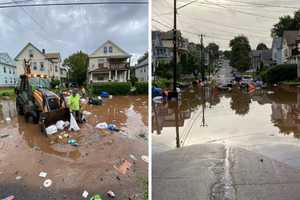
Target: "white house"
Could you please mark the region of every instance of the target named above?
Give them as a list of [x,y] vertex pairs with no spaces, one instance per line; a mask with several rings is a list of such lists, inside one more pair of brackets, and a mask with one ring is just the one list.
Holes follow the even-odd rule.
[[296,56],[294,55],[294,51],[297,50],[297,43],[296,43],[299,32],[300,31],[284,31],[283,36],[283,43],[282,47],[283,51],[283,63],[297,64],[296,63]]
[[15,58],[17,70],[17,75],[19,76],[24,73],[25,60],[29,61],[31,68],[31,72],[33,75],[40,76],[50,79],[54,78],[56,79],[60,79],[60,73],[61,61],[60,54],[58,53],[46,53],[44,49],[42,51],[40,50],[32,44],[28,43],[19,53]]
[[106,82],[110,81],[123,82],[127,82],[130,77],[130,70],[129,68],[131,55],[126,52],[114,43],[112,41],[108,40],[97,49],[93,53],[89,55],[89,64],[87,73],[88,83]]
[[146,54],[142,56],[142,57],[138,59],[138,63],[134,66],[134,70],[135,76],[139,81],[148,81],[148,53],[144,53]]
[[273,63],[278,65],[283,63],[283,48],[282,50],[283,42],[282,37],[275,37],[273,38],[272,47],[272,57]]
[[3,87],[15,86],[17,79],[16,71],[16,67],[15,63],[8,54],[9,53],[0,53],[0,86]]

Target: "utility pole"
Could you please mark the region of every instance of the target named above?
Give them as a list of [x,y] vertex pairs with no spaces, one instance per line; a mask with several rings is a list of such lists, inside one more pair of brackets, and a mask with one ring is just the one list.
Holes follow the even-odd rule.
[[203,82],[205,77],[204,74],[205,73],[204,66],[204,51],[203,40],[203,36],[205,35],[201,34],[200,37],[200,60],[201,76]]
[[174,94],[177,94],[176,88],[177,78],[177,5],[176,0],[174,0],[174,20],[173,37],[173,46],[174,44],[173,53],[173,60],[174,64],[173,71],[173,90]]

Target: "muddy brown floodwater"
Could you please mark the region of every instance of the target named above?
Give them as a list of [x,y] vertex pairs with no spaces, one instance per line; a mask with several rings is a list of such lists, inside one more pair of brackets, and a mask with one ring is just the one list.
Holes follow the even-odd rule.
[[[46,137],[40,132],[39,125],[26,123],[23,117],[16,114],[15,104],[14,100],[1,100],[0,131],[1,138],[0,139],[0,199],[10,195],[15,195],[17,200],[58,199],[83,199],[82,193],[85,189],[91,194],[100,194],[103,199],[107,199],[106,191],[111,190],[116,194],[116,199],[143,199],[145,183],[147,179],[148,164],[140,158],[143,155],[148,155],[147,148],[147,110],[148,100],[146,96],[124,96],[118,97],[116,96],[111,99],[106,99],[101,106],[84,105],[83,109],[93,113],[87,118],[88,122],[80,125],[81,131],[72,133],[67,131],[64,131],[79,142],[79,147],[73,147],[67,143],[67,138],[59,139],[57,135],[61,135],[65,132],[58,133],[50,137]],[[120,132],[111,132],[104,130],[95,129],[95,125],[101,122],[114,123],[120,128]],[[122,174],[113,167],[118,166],[125,160],[129,161],[132,165],[126,174]],[[48,188],[43,187],[43,183],[45,179],[38,176],[41,171],[48,172],[47,178],[53,180],[53,184]],[[133,160],[130,155],[134,156],[137,160]]]
[[159,104],[154,104],[152,121],[153,123],[152,145],[154,154],[177,148],[198,144],[221,143],[227,145],[241,147],[265,155],[294,167],[300,168],[300,158],[299,154],[300,150],[300,88],[294,87],[275,87],[264,90],[257,90],[252,93],[235,88],[230,92],[223,92],[213,87],[207,87],[204,92],[202,88],[191,88],[184,91],[181,99],[178,103],[174,102],[167,102]]

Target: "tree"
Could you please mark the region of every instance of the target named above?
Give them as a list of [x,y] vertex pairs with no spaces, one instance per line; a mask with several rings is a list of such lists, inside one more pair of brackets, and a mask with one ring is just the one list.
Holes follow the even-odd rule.
[[210,60],[214,61],[214,60],[218,59],[219,55],[219,46],[215,43],[209,43],[207,47],[206,48],[209,53]]
[[230,59],[231,57],[231,51],[229,50],[225,50],[223,53],[226,59]]
[[231,53],[230,62],[231,66],[242,72],[247,70],[248,68],[249,70],[250,62],[250,58],[249,54],[251,50],[251,48],[247,37],[243,36],[238,36],[236,37],[230,41]]
[[279,18],[279,22],[278,23],[273,25],[273,27],[271,31],[271,35],[274,37],[276,36],[281,37],[283,36],[283,32],[286,30],[299,30],[300,28],[300,9],[294,13],[294,16],[290,16],[290,15],[283,16]]
[[70,80],[75,82],[79,84],[79,85],[83,85],[86,80],[86,77],[88,65],[88,55],[84,53],[81,51],[78,52],[73,54],[64,60],[63,66],[67,66],[71,69],[69,70]]
[[262,43],[259,43],[256,48],[256,50],[268,50],[268,46],[267,48],[266,44]]

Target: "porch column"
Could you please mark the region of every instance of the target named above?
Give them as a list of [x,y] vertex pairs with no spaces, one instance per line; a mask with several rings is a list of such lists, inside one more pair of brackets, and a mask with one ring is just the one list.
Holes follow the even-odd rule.
[[93,81],[93,73],[91,71],[90,76],[90,81]]
[[126,80],[130,80],[130,69],[128,69],[127,74]]
[[111,80],[111,71],[109,71],[109,80]]
[[126,83],[127,79],[127,71],[125,71],[124,74],[124,80]]
[[118,76],[117,70],[115,70],[115,80],[118,81],[118,79],[117,74]]

